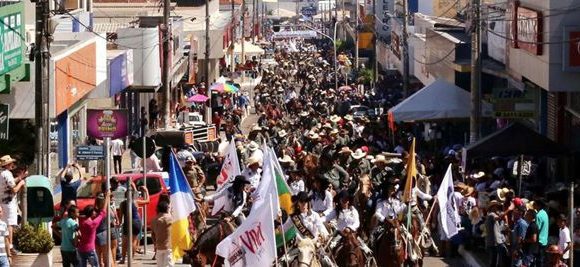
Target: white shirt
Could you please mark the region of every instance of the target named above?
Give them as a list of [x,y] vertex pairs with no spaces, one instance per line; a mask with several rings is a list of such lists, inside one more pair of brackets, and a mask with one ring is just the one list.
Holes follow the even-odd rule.
[[259,159],[260,165],[263,163],[263,153],[260,149],[256,149],[258,150],[253,151],[250,156],[251,158],[255,158]]
[[241,206],[235,206],[235,204],[232,200],[232,195],[231,197],[229,188],[233,185],[229,183],[226,187],[212,195],[203,197],[205,201],[214,201],[222,197],[224,199],[221,203],[224,205],[222,209],[224,211],[230,213],[233,217],[237,217],[242,211],[244,207],[247,200],[247,194],[244,190],[243,195],[243,201]]
[[245,168],[242,172],[241,175],[245,177],[250,183],[252,189],[257,189],[261,179],[261,169],[259,169],[255,172],[251,171],[253,170],[249,168]]
[[410,205],[413,206],[417,204],[417,197],[418,197],[423,200],[430,201],[433,197],[430,195],[421,191],[418,187],[414,187],[411,192],[411,198]]
[[318,213],[322,212],[325,216],[329,214],[333,209],[334,207],[332,194],[327,190],[325,190],[325,195],[324,199],[317,198],[313,198],[311,201],[312,209],[313,211]]
[[162,171],[162,167],[160,165],[160,161],[154,153],[151,157],[147,158],[145,162],[146,164],[146,168],[148,172],[160,172]]
[[[559,235],[558,246],[561,252],[564,251],[571,241],[570,232],[569,228],[567,227],[562,228],[564,229],[560,228],[559,233]],[[570,250],[567,251],[567,252],[563,254],[562,258],[564,259],[568,259],[570,256]]]
[[15,179],[11,171],[5,169],[4,168],[0,174],[0,203],[4,204],[8,204],[15,208],[17,206],[15,195],[12,190],[16,185]]
[[124,144],[122,140],[120,139],[116,139],[111,141],[111,152],[113,156],[122,156],[124,148]]
[[[300,218],[303,224],[310,232],[314,237],[316,240],[320,236],[326,238],[329,234],[325,227],[323,223],[323,219],[315,212],[310,212],[308,213],[302,213],[300,214]],[[303,239],[307,237],[301,235],[303,234],[298,231],[297,230],[298,235],[296,236],[300,239]]]
[[301,180],[296,180],[291,182],[289,186],[290,186],[290,190],[292,195],[296,195],[300,192],[304,191],[305,190],[305,186],[304,181],[300,179]]
[[406,206],[403,202],[402,204],[398,199],[392,198],[387,199],[389,200],[380,200],[378,203],[376,208],[375,215],[380,222],[382,222],[387,218],[391,220],[397,218],[397,216],[403,212],[404,212]]
[[337,223],[337,230],[342,231],[347,228],[348,228],[356,232],[360,225],[359,215],[357,210],[352,206],[350,208],[341,211],[339,216],[337,217],[336,209],[333,209],[325,218],[326,222],[336,219]]

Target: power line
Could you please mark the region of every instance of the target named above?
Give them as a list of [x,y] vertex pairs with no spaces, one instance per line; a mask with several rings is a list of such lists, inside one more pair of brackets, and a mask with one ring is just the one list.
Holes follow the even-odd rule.
[[568,43],[576,42],[580,41],[580,38],[575,38],[565,41],[555,41],[541,42],[527,41],[516,39],[518,40],[500,34],[492,30],[487,29],[489,30],[487,31],[491,33],[494,35],[507,40],[512,41],[516,41],[519,43],[529,44],[540,45],[565,44]]

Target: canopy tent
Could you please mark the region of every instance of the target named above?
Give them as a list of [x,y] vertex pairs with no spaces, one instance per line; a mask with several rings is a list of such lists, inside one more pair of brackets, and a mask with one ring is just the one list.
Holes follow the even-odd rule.
[[[248,41],[244,41],[244,52],[246,56],[252,56],[263,55],[265,54],[265,50],[256,45],[255,45]],[[242,54],[242,47],[241,43],[235,43],[234,50],[234,54],[238,55]]]
[[[470,92],[466,91],[461,88],[442,79],[439,79],[424,87],[397,105],[389,109],[389,116],[392,116],[394,121],[418,121],[446,119],[469,118],[471,110],[471,100]],[[482,101],[482,116],[491,116],[492,107],[489,103]]]
[[563,146],[527,127],[519,123],[514,123],[505,128],[501,129],[490,135],[472,144],[465,148],[467,158],[470,159],[481,157],[502,156],[529,155],[527,156],[555,156],[568,154],[568,150]]

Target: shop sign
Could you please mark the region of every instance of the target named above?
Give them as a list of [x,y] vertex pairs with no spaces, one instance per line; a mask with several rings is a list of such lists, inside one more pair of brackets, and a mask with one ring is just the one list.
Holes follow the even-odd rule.
[[56,114],[60,114],[71,106],[96,87],[96,44],[92,43],[73,52],[66,56],[59,59],[55,59],[54,67],[55,95],[55,110]]
[[522,91],[514,88],[497,88],[493,90],[493,96],[491,100],[494,110],[495,117],[500,118],[532,118],[536,117],[537,111],[537,98],[533,90],[526,90]]
[[[13,5],[7,5],[0,8],[0,20],[2,21],[0,24],[0,75],[5,74],[10,71],[15,69],[22,65],[24,51],[22,47],[23,25],[23,12],[22,10],[8,14],[4,13],[8,10],[14,11]],[[19,8],[22,5],[18,5]]]
[[517,38],[516,43],[517,48],[525,50],[535,55],[542,55],[542,39],[543,23],[542,16],[541,12],[519,6],[518,6],[516,11],[517,21],[515,25],[516,29],[514,29]]
[[298,38],[302,38],[307,39],[316,38],[317,34],[316,31],[306,30],[304,31],[285,31],[275,32],[273,35],[273,39]]
[[564,38],[563,61],[563,70],[571,72],[580,72],[580,26],[565,26],[564,29]]
[[104,147],[102,146],[86,146],[82,145],[84,146],[78,146],[76,150],[76,159],[79,160],[102,160],[105,158],[104,151]]
[[4,140],[8,140],[9,138],[9,104],[0,104],[0,139]]
[[102,139],[108,137],[112,139],[121,138],[128,135],[128,113],[126,109],[87,109],[87,136],[98,139]]

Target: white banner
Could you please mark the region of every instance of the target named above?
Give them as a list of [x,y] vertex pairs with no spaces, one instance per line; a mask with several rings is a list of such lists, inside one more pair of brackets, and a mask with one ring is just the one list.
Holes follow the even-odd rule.
[[438,201],[440,211],[439,212],[440,226],[445,234],[447,239],[452,237],[457,234],[460,223],[457,206],[458,203],[455,203],[453,195],[454,195],[454,190],[452,169],[452,165],[450,164],[440,186],[436,196]]
[[[233,181],[236,176],[241,174],[237,152],[235,145],[235,141],[232,139],[227,147],[226,152],[221,170],[216,182],[217,188],[216,193],[227,188],[225,185],[229,182]],[[224,206],[225,196],[214,200],[214,205],[212,211],[212,215],[216,215]]]
[[264,147],[264,151],[263,170],[260,183],[255,191],[252,196],[254,198],[251,212],[257,209],[262,207],[264,203],[270,201],[267,196],[271,196],[272,200],[272,204],[273,210],[276,214],[279,209],[279,204],[277,191],[276,187],[276,183],[274,167],[275,161],[277,162],[276,155],[268,147]]
[[[272,266],[277,257],[276,254],[276,243],[274,231],[274,227],[272,207],[271,201],[265,201],[257,208],[252,210],[249,216],[234,232],[219,243],[216,249],[216,254],[224,258],[224,262],[225,266],[237,266],[241,267],[252,266]],[[267,196],[270,198],[273,196]]]

